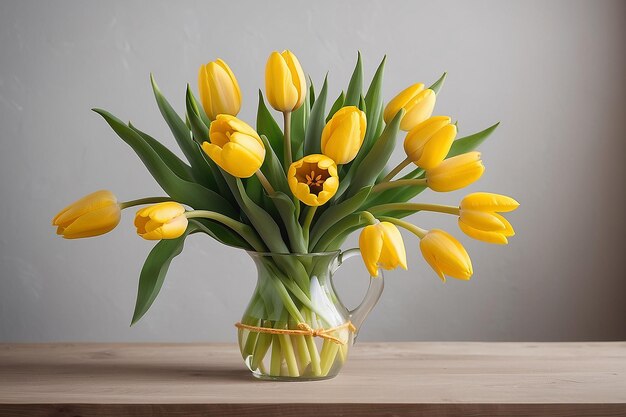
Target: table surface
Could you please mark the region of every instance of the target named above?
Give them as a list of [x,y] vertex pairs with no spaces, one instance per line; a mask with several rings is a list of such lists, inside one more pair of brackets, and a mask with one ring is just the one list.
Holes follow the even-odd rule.
[[273,415],[288,416],[381,415],[407,416],[490,415],[626,416],[626,342],[576,343],[507,343],[409,342],[405,343],[364,343],[355,345],[340,375],[333,380],[295,383],[261,381],[254,379],[244,366],[236,346],[228,344],[0,344],[0,415],[24,416],[51,415],[65,416],[104,415],[146,416],[151,415],[220,416]]

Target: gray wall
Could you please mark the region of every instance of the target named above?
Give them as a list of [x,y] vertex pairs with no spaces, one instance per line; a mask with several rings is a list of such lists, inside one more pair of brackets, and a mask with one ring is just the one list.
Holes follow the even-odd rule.
[[[502,126],[482,149],[488,171],[471,189],[511,194],[521,202],[521,208],[510,216],[518,234],[507,247],[486,245],[462,236],[452,218],[419,214],[411,219],[423,227],[445,227],[461,239],[472,256],[476,273],[470,282],[451,280],[443,286],[421,258],[416,239],[405,234],[411,270],[388,273],[384,297],[361,333],[362,340],[598,340],[626,338],[624,260],[625,150],[623,128],[625,86],[624,3],[565,1],[510,2],[308,1],[297,4],[290,1],[203,2],[199,1],[67,1],[0,1],[0,280],[0,341],[236,341],[232,324],[240,318],[255,283],[254,265],[244,254],[197,235],[189,239],[185,252],[175,260],[161,295],[143,321],[129,329],[139,270],[152,244],[136,237],[129,212],[116,231],[100,238],[68,242],[55,236],[49,220],[63,205],[100,187],[114,190],[123,200],[162,193],[135,155],[89,108],[104,107],[175,146],[154,104],[147,75],[152,71],[166,96],[183,111],[185,82],[195,86],[198,65],[221,56],[236,72],[245,98],[241,118],[254,122],[257,89],[263,85],[264,62],[271,50],[289,48],[296,53],[306,71],[318,84],[329,69],[331,92],[345,87],[359,49],[363,54],[368,79],[383,55],[388,55],[384,93],[388,99],[410,82],[433,82],[445,69],[450,74],[435,111],[459,119],[460,134],[473,133],[500,119]],[[346,301],[355,305],[367,286],[364,268],[356,261],[338,274],[338,286]],[[456,204],[466,191],[444,194],[423,193],[423,199]],[[401,146],[393,158],[402,159]]]

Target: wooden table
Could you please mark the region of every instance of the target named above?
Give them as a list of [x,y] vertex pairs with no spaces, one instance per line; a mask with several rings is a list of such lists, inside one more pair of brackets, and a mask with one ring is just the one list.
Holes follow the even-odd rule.
[[328,381],[289,383],[258,381],[245,369],[235,345],[214,344],[0,344],[0,416],[156,416],[161,415],[192,416],[374,416],[496,416],[626,416],[626,342],[594,343],[413,343],[365,343],[356,345],[340,376]]

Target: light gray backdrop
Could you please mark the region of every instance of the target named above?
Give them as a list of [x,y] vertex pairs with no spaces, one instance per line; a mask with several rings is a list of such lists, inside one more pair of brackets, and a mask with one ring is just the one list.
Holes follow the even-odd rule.
[[[444,286],[420,257],[417,239],[405,234],[410,270],[389,272],[384,296],[361,333],[362,340],[605,340],[626,338],[624,244],[625,168],[624,107],[625,87],[624,28],[626,7],[621,2],[541,1],[530,2],[294,1],[60,1],[0,1],[0,341],[236,341],[233,323],[239,319],[255,284],[255,269],[247,255],[197,235],[189,239],[185,252],[174,261],[160,297],[139,325],[129,328],[140,267],[153,244],[135,236],[131,213],[126,213],[118,229],[104,237],[70,242],[55,236],[49,219],[68,203],[91,191],[107,187],[125,200],[162,193],[135,155],[90,108],[102,107],[164,140],[167,145],[175,145],[155,106],[149,83],[150,72],[179,111],[183,112],[185,83],[195,84],[198,65],[220,57],[227,61],[239,79],[245,103],[239,117],[254,123],[258,88],[263,86],[265,60],[272,50],[292,49],[317,85],[329,69],[332,96],[346,85],[359,49],[362,53],[368,81],[383,54],[388,55],[384,93],[388,99],[411,82],[432,83],[445,69],[450,74],[435,111],[459,120],[460,134],[474,133],[499,120],[502,126],[482,149],[487,170],[482,180],[466,191],[436,195],[424,193],[422,198],[456,204],[467,191],[490,191],[513,195],[522,205],[510,218],[518,233],[507,247],[491,246],[463,237],[452,217],[418,214],[410,219],[422,226],[447,228],[463,241],[472,257],[476,274],[470,282],[450,280]],[[363,267],[357,261],[338,273],[338,288],[348,304],[356,304],[367,286]],[[403,158],[399,146],[393,161]]]

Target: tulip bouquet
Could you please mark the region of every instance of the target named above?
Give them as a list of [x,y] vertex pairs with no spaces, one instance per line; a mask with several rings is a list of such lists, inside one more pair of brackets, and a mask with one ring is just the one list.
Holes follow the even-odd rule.
[[[480,132],[457,139],[457,124],[448,116],[432,116],[438,94],[444,83],[445,73],[427,89],[422,83],[412,84],[385,105],[382,93],[384,58],[366,90],[363,86],[363,74],[360,54],[346,90],[341,92],[328,108],[327,79],[318,92],[306,77],[296,57],[291,51],[273,52],[266,63],[265,96],[260,92],[255,128],[236,117],[243,101],[236,77],[222,59],[199,67],[199,102],[187,85],[185,118],[179,117],[150,77],[158,107],[187,161],[181,159],[149,134],[101,109],[94,109],[126,143],[134,150],[168,196],[119,202],[110,191],[97,191],[62,210],[53,220],[57,233],[70,240],[108,233],[118,224],[122,209],[142,205],[134,220],[138,235],[145,239],[159,241],[146,260],[140,276],[133,324],[147,312],[159,292],[171,260],[180,253],[187,235],[204,232],[221,243],[246,250],[255,258],[261,278],[239,328],[241,351],[252,372],[275,377],[328,377],[345,358],[347,342],[356,330],[350,315],[344,315],[330,284],[322,280],[348,235],[360,229],[359,247],[365,266],[375,281],[381,269],[408,268],[401,228],[418,237],[423,258],[443,281],[447,276],[467,280],[474,273],[467,251],[451,234],[439,229],[426,230],[403,219],[422,210],[457,216],[459,227],[468,237],[503,245],[515,231],[500,213],[514,210],[519,204],[508,196],[486,193],[472,193],[453,206],[410,202],[422,191],[448,192],[466,187],[480,178],[484,170],[480,153],[473,150],[497,128],[496,124]],[[389,164],[400,131],[407,132],[404,141],[405,158],[398,164]],[[266,105],[266,100],[282,116],[282,129]],[[323,261],[323,254],[333,255]]]

